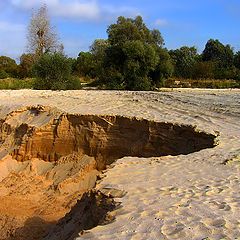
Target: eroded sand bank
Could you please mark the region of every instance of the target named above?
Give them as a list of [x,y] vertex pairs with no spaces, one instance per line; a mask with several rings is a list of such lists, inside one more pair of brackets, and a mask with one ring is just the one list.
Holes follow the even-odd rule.
[[[58,92],[25,90],[21,91],[0,91],[1,107],[1,117],[9,113],[30,105],[35,106],[39,105],[48,106],[71,114],[116,115],[141,118],[153,121],[196,126],[197,130],[217,136],[218,145],[213,148],[209,148],[183,155],[142,158],[134,157],[125,157],[116,161],[104,172],[103,177],[97,184],[96,189],[108,195],[108,189],[117,189],[126,194],[122,194],[120,199],[116,194],[114,200],[121,203],[120,207],[110,213],[109,217],[116,220],[106,225],[98,226],[86,232],[81,232],[79,239],[227,239],[240,239],[240,158],[240,123],[240,91],[236,90],[182,90],[166,91],[158,93],[91,91],[76,91]],[[10,192],[15,193],[16,202],[24,203],[19,196],[22,191],[16,191],[14,186],[5,186],[10,173],[6,170],[1,177],[2,183],[1,196],[5,196]],[[49,220],[55,221],[56,217],[51,216],[51,210],[60,212],[57,201],[48,207]],[[34,196],[44,202],[44,198],[39,196],[39,192],[45,197],[44,192],[34,189]],[[45,162],[45,173],[54,171],[54,167]],[[6,211],[5,205],[11,207],[11,202],[0,205],[0,212]],[[58,239],[68,239],[57,228]],[[56,235],[53,230],[46,239],[54,239]],[[29,179],[25,181],[16,177],[16,187],[19,181],[28,184]],[[40,125],[48,121],[46,116],[39,120]],[[9,236],[1,239],[14,239],[9,232]],[[39,164],[35,164],[31,169],[38,169]],[[26,176],[30,170],[25,166]],[[39,184],[40,189],[46,187]],[[69,176],[62,179],[63,183]],[[13,208],[13,214],[18,210]],[[79,177],[74,180],[79,181]],[[42,181],[46,185],[47,181]]]

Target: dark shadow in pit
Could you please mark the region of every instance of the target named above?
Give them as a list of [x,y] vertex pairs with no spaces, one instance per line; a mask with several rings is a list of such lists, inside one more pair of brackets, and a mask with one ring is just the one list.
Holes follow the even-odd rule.
[[66,216],[61,219],[56,223],[49,223],[45,221],[38,217],[31,218],[26,221],[24,227],[15,230],[6,240],[73,240],[78,237],[79,237],[79,233],[84,235],[84,230],[88,230],[93,228],[98,225],[102,225],[107,224],[114,220],[108,213],[115,209],[117,204],[114,201],[112,197],[108,197],[100,192],[90,191],[92,192],[85,193],[82,197]]
[[54,223],[49,223],[38,217],[32,217],[34,218],[29,218],[25,223],[23,227],[17,229],[10,232],[9,230],[8,234],[8,238],[5,239],[8,240],[41,240],[50,230]]
[[114,219],[110,217],[109,212],[113,211],[116,207],[116,202],[114,202],[113,198],[109,197],[99,192],[92,191],[88,193],[85,193],[82,197],[66,216],[58,221],[58,223],[54,226],[52,228],[47,236],[42,239],[45,240],[73,240],[78,237],[79,237],[79,233],[84,235],[84,230],[88,230],[93,228],[99,225],[104,225],[109,223],[113,221]]

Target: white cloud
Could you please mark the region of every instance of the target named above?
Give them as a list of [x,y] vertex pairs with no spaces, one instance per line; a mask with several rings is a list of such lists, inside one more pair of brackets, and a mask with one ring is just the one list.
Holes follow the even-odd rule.
[[[72,3],[68,3],[64,4],[63,2],[61,5],[59,1],[57,4],[49,5],[50,9],[50,10],[52,13],[54,15],[62,17],[76,18],[87,19],[98,19],[100,16],[100,8],[97,3],[96,1],[83,2],[77,1],[72,1]],[[54,8],[54,11],[51,11],[52,8]]]
[[168,21],[165,19],[157,19],[155,22],[155,26],[162,27],[168,25]]
[[30,0],[10,0],[12,5],[20,9],[26,10],[30,10],[34,8],[38,7],[43,4],[47,4],[50,14],[54,16],[68,18],[72,18],[82,20],[92,20],[109,19],[109,17],[114,17],[118,15],[122,14],[130,16],[136,15],[136,11],[134,9],[127,7],[119,7],[117,8],[112,6],[106,5],[101,5],[98,0],[34,0],[36,1]]

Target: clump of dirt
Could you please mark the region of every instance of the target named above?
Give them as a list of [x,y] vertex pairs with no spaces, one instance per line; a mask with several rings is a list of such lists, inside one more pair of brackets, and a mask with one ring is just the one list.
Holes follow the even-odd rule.
[[[188,154],[197,151],[215,146],[215,135],[197,131],[192,126],[176,125],[170,123],[147,121],[148,120],[116,116],[78,115],[62,113],[55,109],[41,106],[23,108],[12,112],[5,109],[0,114],[0,167],[0,239],[14,239],[18,240],[27,239],[52,239],[56,235],[58,239],[69,239],[77,233],[72,230],[80,231],[96,226],[113,206],[113,202],[104,195],[90,191],[94,188],[99,171],[103,169],[117,159],[125,156],[146,157],[154,157],[168,155]],[[65,229],[59,236],[58,225]],[[74,222],[69,223],[68,217],[74,218]],[[27,235],[31,232],[35,232],[33,236]],[[54,230],[50,229],[58,222]]]

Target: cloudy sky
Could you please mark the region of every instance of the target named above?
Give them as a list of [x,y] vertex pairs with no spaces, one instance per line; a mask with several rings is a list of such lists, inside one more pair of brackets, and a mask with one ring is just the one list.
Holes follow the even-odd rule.
[[121,15],[131,17],[138,15],[142,15],[149,28],[156,28],[160,30],[165,40],[166,47],[170,49],[174,49],[183,45],[196,46],[200,52],[204,47],[207,40],[211,38],[218,39],[225,44],[230,43],[236,50],[240,50],[240,0],[123,0],[119,1],[115,0],[18,0],[0,0],[0,55],[6,55],[18,59],[21,54],[26,51],[26,36],[27,26],[33,9],[37,9],[40,5],[46,3],[48,7],[52,22],[56,28],[61,40],[65,47],[66,54],[73,57],[77,56],[80,51],[84,51],[88,49],[95,38],[107,38],[106,32],[107,26],[116,21],[116,18]]

